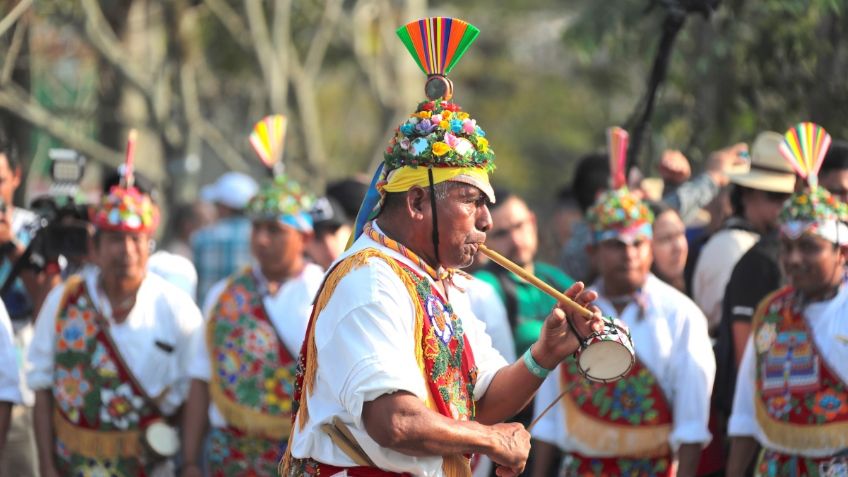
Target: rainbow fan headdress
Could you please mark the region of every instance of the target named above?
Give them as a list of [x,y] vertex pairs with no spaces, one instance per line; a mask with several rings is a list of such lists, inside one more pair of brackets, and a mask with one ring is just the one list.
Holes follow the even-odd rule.
[[606,191],[600,195],[593,206],[588,212],[587,219],[593,231],[593,237],[595,244],[607,240],[621,240],[629,243],[638,240],[652,238],[652,229],[653,215],[645,203],[628,189],[626,183],[626,157],[629,139],[627,131],[619,127],[613,127],[607,130],[607,137],[610,167],[610,190]]
[[453,84],[446,76],[455,66],[479,34],[477,27],[458,19],[443,17],[433,17],[413,21],[399,28],[397,34],[420,68],[428,77],[425,86],[426,101],[420,103],[416,109],[396,130],[384,154],[384,161],[378,168],[356,220],[354,239],[360,236],[366,222],[379,214],[383,198],[387,192],[404,192],[415,186],[423,187],[446,181],[464,182],[479,187],[493,203],[495,198],[487,175],[494,169],[495,155],[489,144],[485,131],[458,104],[451,102],[454,92]]
[[259,159],[272,176],[271,180],[262,185],[256,195],[250,200],[245,209],[248,216],[253,220],[277,220],[284,224],[303,232],[312,231],[312,218],[309,212],[315,201],[313,196],[309,194],[295,181],[285,175],[282,160],[288,119],[282,114],[268,115],[256,123],[249,137],[250,144]]
[[781,154],[797,173],[806,183],[805,187],[791,196],[785,203],[780,215],[781,233],[794,239],[805,233],[812,233],[836,244],[848,244],[848,206],[834,197],[825,189],[818,186],[818,175],[831,143],[831,137],[821,126],[808,122],[798,124],[787,131],[780,147]]

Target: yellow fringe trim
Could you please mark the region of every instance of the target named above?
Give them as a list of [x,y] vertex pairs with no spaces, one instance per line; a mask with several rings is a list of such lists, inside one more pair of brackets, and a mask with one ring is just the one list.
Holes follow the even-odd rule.
[[56,438],[60,440],[70,452],[87,458],[99,459],[136,458],[144,452],[141,439],[141,431],[136,430],[128,431],[100,431],[78,427],[67,420],[60,412],[58,408],[54,408],[53,417],[54,431]]
[[[291,417],[287,415],[277,416],[260,412],[252,408],[242,405],[225,395],[219,374],[213,370],[210,381],[210,396],[227,423],[251,436],[265,437],[279,440],[289,435],[291,430]],[[214,336],[216,321],[214,316],[210,316],[206,329],[206,342],[210,355],[214,347]],[[250,273],[250,267],[240,271],[241,274]],[[231,286],[234,278],[229,278],[227,288]]]
[[584,413],[567,392],[563,397],[562,404],[564,409],[566,429],[569,435],[577,440],[591,445],[594,450],[601,454],[625,457],[637,457],[642,458],[666,456],[670,454],[669,437],[671,430],[671,424],[635,426],[618,425],[599,420]]
[[[760,396],[755,392],[755,406],[757,422],[770,441],[782,447],[799,451],[827,448],[838,449],[848,447],[848,422],[838,422],[806,425],[776,420],[769,415],[765,404]],[[781,289],[770,294],[761,301],[752,319],[752,336],[756,337],[762,323],[762,319],[775,296],[785,290]],[[821,359],[826,359],[822,354],[818,353]],[[759,365],[759,358],[756,363]]]

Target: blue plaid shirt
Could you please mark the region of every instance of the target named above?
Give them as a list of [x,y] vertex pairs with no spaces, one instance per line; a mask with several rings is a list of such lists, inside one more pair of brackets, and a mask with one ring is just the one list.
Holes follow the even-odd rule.
[[250,243],[251,229],[251,221],[245,217],[228,217],[198,231],[192,237],[193,262],[197,270],[197,303],[204,303],[205,296],[210,287],[218,281],[230,275],[249,263],[251,259]]

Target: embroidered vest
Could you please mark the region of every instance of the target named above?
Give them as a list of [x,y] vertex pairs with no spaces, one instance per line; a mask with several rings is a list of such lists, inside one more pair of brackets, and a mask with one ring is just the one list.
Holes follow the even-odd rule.
[[56,436],[56,463],[61,475],[93,475],[100,471],[107,475],[126,477],[146,476],[150,470],[149,463],[145,462],[141,431],[147,424],[162,417],[158,410],[151,404],[107,336],[83,279],[73,275],[67,280],[56,318],[56,335],[54,365],[54,429]]
[[637,359],[629,374],[614,383],[598,383],[588,380],[579,373],[576,360],[571,356],[560,365],[562,391],[566,391],[561,404],[564,409],[566,432],[575,439],[591,446],[598,454],[615,457],[595,457],[585,456],[572,452],[564,459],[565,475],[593,476],[598,475],[635,475],[652,476],[669,475],[671,468],[671,454],[668,441],[671,430],[672,418],[671,408],[655,376]]
[[[295,385],[295,406],[297,410],[292,420],[300,419],[301,427],[308,419],[308,396],[313,390],[317,366],[326,364],[316,363],[314,322],[329,300],[340,280],[349,272],[367,264],[369,259],[376,258],[386,262],[404,284],[414,304],[415,336],[416,347],[414,351],[423,379],[428,383],[429,395],[425,403],[428,407],[445,416],[458,420],[474,420],[476,413],[473,391],[477,376],[473,353],[463,330],[461,319],[453,312],[452,308],[430,284],[429,280],[398,261],[371,247],[352,255],[339,263],[327,274],[318,294],[298,361],[298,370]],[[288,452],[280,466],[280,475],[287,476],[316,475],[329,475],[337,469],[309,459],[293,459]],[[455,455],[444,457],[443,470],[448,477],[471,476],[471,471],[468,456]],[[369,467],[345,468],[350,477],[399,475]]]
[[755,406],[758,424],[770,441],[785,448],[800,450],[828,448],[840,449],[848,447],[848,387],[831,368],[816,346],[812,332],[802,314],[794,289],[786,287],[765,298],[754,315],[752,333],[756,356]]
[[229,425],[244,434],[281,440],[287,437],[290,431],[295,362],[279,336],[264,307],[255,277],[249,268],[232,277],[214,307],[207,324],[206,337],[212,371],[210,386],[211,398]]

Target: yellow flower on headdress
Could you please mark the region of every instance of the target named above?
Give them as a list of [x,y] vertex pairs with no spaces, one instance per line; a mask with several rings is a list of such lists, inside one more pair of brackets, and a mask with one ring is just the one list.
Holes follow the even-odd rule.
[[[439,127],[444,130],[449,130],[450,128],[450,122],[447,120],[443,119],[439,124]],[[444,114],[443,117],[444,119]]]
[[432,147],[433,153],[437,156],[442,156],[451,150],[450,146],[443,142],[435,142]]
[[798,203],[803,205],[807,203],[808,199],[806,195],[799,195],[797,199]]
[[486,138],[482,137],[478,137],[477,140],[477,145],[478,151],[485,153],[488,149],[488,141]]
[[417,116],[422,119],[429,119],[432,115],[431,111],[424,110],[417,113]]
[[442,118],[445,120],[449,120],[452,118],[453,114],[453,112],[449,110],[443,110],[442,113]]
[[456,119],[463,120],[467,119],[470,117],[468,113],[464,112],[457,112],[456,115]]

